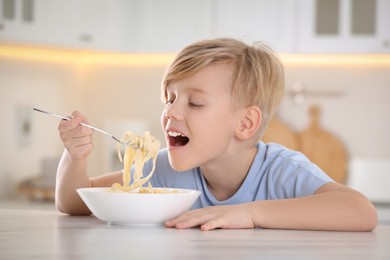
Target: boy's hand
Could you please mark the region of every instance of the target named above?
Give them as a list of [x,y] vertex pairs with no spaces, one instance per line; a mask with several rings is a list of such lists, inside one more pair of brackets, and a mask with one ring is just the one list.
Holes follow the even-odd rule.
[[240,228],[254,228],[255,226],[250,214],[247,204],[241,204],[239,205],[219,206],[215,206],[199,209],[194,210],[186,212],[173,219],[168,221],[165,223],[166,227],[181,229],[189,228],[193,227],[200,226],[201,230],[210,230],[218,228],[229,229]]
[[80,125],[81,122],[88,124],[87,120],[82,114],[76,111],[71,114],[71,120],[61,120],[58,126],[59,134],[60,137],[63,142],[65,147],[72,159],[77,160],[83,159],[87,157],[91,152],[93,148],[92,137],[94,130]]

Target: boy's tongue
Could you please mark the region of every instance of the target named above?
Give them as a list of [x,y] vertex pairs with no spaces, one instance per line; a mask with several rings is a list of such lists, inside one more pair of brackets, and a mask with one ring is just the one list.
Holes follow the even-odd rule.
[[187,144],[189,140],[188,137],[181,136],[178,136],[174,137],[170,137],[169,140],[169,144],[172,146],[182,146]]

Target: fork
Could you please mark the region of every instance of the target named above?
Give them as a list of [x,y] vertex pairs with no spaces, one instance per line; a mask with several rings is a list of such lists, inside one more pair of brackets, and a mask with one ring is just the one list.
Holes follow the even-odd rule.
[[[128,142],[124,142],[117,138],[111,134],[105,131],[95,127],[81,122],[80,125],[93,129],[110,137],[120,144],[127,146],[131,146],[135,148],[138,148],[138,144]],[[71,117],[69,116],[64,116],[50,112],[36,108],[33,108],[33,110],[39,112],[49,115],[66,120],[71,120]]]

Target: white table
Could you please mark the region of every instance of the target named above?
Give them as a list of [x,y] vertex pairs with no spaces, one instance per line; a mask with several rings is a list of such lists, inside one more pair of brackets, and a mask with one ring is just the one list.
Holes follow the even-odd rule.
[[156,227],[143,228],[139,227],[111,226],[91,216],[76,217],[64,215],[55,211],[17,210],[13,209],[9,210],[3,209],[0,212],[0,259],[4,260],[13,259],[157,259],[177,259],[181,260],[190,259],[285,259],[390,259],[390,226],[380,226],[373,232],[334,232],[253,229],[245,230],[217,230],[204,232],[197,229],[179,230]]

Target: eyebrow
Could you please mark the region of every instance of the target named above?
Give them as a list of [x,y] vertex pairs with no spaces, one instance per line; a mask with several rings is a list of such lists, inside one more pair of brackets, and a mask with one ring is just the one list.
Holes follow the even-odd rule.
[[[187,89],[186,87],[184,91],[187,92],[193,92],[203,94],[209,94],[209,92],[205,90],[195,87],[188,87]],[[170,91],[169,90],[169,85],[166,89],[166,92]]]
[[192,92],[203,94],[208,94],[209,92],[202,89],[201,89],[194,87],[191,87],[185,91]]

